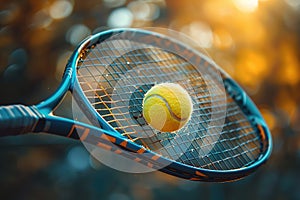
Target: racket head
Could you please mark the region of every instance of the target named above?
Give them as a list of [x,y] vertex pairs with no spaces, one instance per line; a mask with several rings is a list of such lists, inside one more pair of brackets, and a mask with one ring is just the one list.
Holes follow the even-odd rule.
[[[227,181],[238,179],[251,173],[267,160],[271,153],[272,145],[271,135],[266,124],[255,105],[237,83],[232,80],[229,76],[207,57],[186,45],[176,40],[154,32],[137,29],[115,29],[96,34],[86,39],[73,54],[65,71],[71,71],[72,88],[75,98],[91,123],[109,131],[106,140],[110,141],[116,148],[125,149],[131,153],[138,154],[149,162],[146,170],[152,167],[177,176],[194,180],[213,181]],[[175,135],[162,133],[142,134],[140,127],[145,125],[139,109],[143,96],[154,84],[161,82],[174,81],[174,77],[181,80],[188,78],[189,82],[194,78],[191,88],[203,85],[195,92],[196,96],[201,94],[200,89],[208,89],[208,94],[212,94],[217,91],[222,98],[211,97],[209,106],[215,120],[213,124],[209,123],[203,128],[207,131],[199,136],[199,127],[195,128],[188,128]],[[156,68],[169,71],[165,72],[156,69],[143,75],[141,80],[131,83],[121,75],[137,70],[136,62],[150,63],[161,62]],[[136,88],[127,92],[132,95],[127,99],[128,107],[127,111],[119,108],[117,112],[112,111],[114,107],[111,103],[115,87],[119,87],[120,92],[129,85]],[[197,97],[194,101],[194,109],[200,108],[204,102]],[[126,125],[139,128],[133,128],[137,135],[127,134]],[[161,78],[163,73],[167,76],[159,80],[149,78],[152,72],[157,74]],[[199,112],[193,112],[195,120],[190,123],[191,127],[203,113]],[[216,111],[212,105],[219,105],[221,101],[225,105],[219,106],[221,114]],[[180,146],[180,150],[176,149],[171,142],[178,136],[176,144]],[[186,73],[182,76],[173,74],[179,69]],[[171,71],[165,66],[171,63],[176,66]],[[182,143],[190,140],[189,144],[182,149]],[[170,150],[165,150],[164,142],[168,143]],[[187,131],[194,131],[193,136],[187,136]],[[82,75],[84,67],[87,69],[87,76]],[[216,134],[212,133],[214,125],[217,125]],[[213,88],[203,86],[207,84],[218,86]],[[183,63],[190,64],[183,67],[176,67]],[[122,101],[122,94],[118,94],[118,101]],[[116,44],[120,41],[128,41],[130,43]],[[232,123],[242,117],[242,122]],[[159,167],[153,167],[152,163],[157,163]],[[212,75],[215,80],[209,84]],[[128,121],[129,117],[133,118],[124,124],[122,120]],[[87,82],[88,76],[94,80]],[[256,153],[251,153],[252,145]],[[171,155],[170,151],[175,151],[175,156]],[[124,67],[124,65],[134,64],[130,67]],[[235,110],[239,115],[232,114]],[[231,105],[234,111],[229,111]],[[136,74],[129,74],[129,78]],[[135,125],[131,125],[134,118]],[[160,143],[159,147],[153,143]],[[237,126],[236,131],[232,126]],[[188,138],[183,140],[183,135]],[[208,138],[206,143],[203,138]],[[248,155],[243,158],[242,154]],[[199,80],[197,76],[203,77]],[[130,44],[131,48],[126,49]],[[198,153],[193,155],[193,151]],[[201,72],[196,71],[200,68]]]

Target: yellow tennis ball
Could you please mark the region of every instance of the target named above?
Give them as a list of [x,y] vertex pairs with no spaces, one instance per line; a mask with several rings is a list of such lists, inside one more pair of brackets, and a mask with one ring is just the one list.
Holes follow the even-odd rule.
[[152,87],[145,95],[143,101],[143,115],[147,123],[155,129],[164,132],[171,132],[176,131],[182,128],[189,120],[193,111],[193,107],[191,98],[186,90],[178,84],[172,83],[162,83]]

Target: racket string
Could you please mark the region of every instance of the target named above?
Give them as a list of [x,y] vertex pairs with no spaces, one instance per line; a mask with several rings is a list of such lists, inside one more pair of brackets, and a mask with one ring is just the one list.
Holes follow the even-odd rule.
[[[143,49],[132,50],[132,47],[125,48],[124,44],[101,44],[92,49],[80,64],[77,71],[81,87],[90,102],[106,121],[123,135],[135,142],[168,158],[197,167],[213,169],[231,169],[246,166],[255,161],[259,154],[259,136],[240,108],[231,97],[227,96],[227,100],[224,105],[222,94],[214,82],[202,77],[194,66],[174,54],[155,48],[147,46]],[[193,99],[194,107],[194,115],[191,119],[188,130],[181,130],[176,133],[161,133],[150,128],[143,119],[141,104],[145,93],[157,82],[167,82],[169,79],[185,87]],[[228,107],[224,125],[209,126],[210,123],[217,123],[223,116],[212,118],[213,114],[217,115],[222,113],[224,107]],[[142,130],[150,135],[146,138],[136,136]],[[209,66],[208,62],[204,62],[203,66]],[[131,105],[121,104],[129,101]],[[213,79],[219,81],[216,75]],[[206,153],[205,149],[212,149]],[[221,134],[217,131],[221,129]]]

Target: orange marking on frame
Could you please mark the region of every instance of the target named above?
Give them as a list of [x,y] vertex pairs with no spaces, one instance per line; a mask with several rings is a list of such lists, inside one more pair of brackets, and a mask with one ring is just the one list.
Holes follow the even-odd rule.
[[104,139],[108,141],[110,141],[114,143],[116,142],[116,138],[113,137],[108,135],[103,134],[100,136],[103,140]]
[[195,59],[195,63],[196,65],[200,65],[201,61],[202,58],[199,56],[198,55]]
[[182,52],[182,55],[184,55],[186,59],[191,60],[192,56],[193,58],[193,54],[191,54],[191,52],[186,49]]
[[121,146],[126,147],[127,145],[127,141],[126,140],[120,143]]
[[206,62],[204,62],[204,66],[207,67],[209,66],[209,64],[206,60]]
[[198,181],[202,179],[198,178],[190,178],[189,180],[194,181]]
[[208,176],[202,173],[203,172],[196,171],[195,174],[202,177],[206,177]]
[[86,128],[83,134],[80,138],[80,140],[83,140],[81,141],[85,140],[88,135],[90,131],[90,129]]
[[153,40],[152,36],[145,36],[141,38],[144,39],[140,41],[148,42]]
[[194,60],[195,63],[192,63],[195,65],[199,65],[201,60],[201,57],[197,56],[196,57],[194,53],[189,51],[188,55],[189,53],[189,60]]
[[[79,129],[83,129],[81,130],[87,129],[83,127],[78,125],[74,124],[71,128],[67,136],[68,137],[69,137],[73,134],[74,130],[78,128]],[[89,132],[89,129],[88,130]]]
[[138,150],[137,153],[141,154],[145,152],[145,150],[146,149],[142,148]]
[[158,160],[160,156],[156,155],[151,158],[153,160]]
[[163,43],[167,46],[165,47],[170,47],[172,44],[172,42],[168,40],[167,40]]
[[159,38],[158,38],[154,37],[156,38],[150,37],[150,42],[151,40],[154,41],[155,44],[157,45],[161,44],[162,40]]
[[174,47],[175,51],[179,53],[181,49],[179,45],[175,44],[174,43]]
[[118,149],[114,151],[116,154],[121,154],[122,152],[122,151]]
[[110,151],[112,148],[111,146],[104,144],[100,142],[97,144],[97,146]]
[[227,103],[231,103],[235,101],[231,98],[227,98]]
[[70,137],[72,134],[74,130],[76,125],[73,125],[70,130],[67,136],[68,137]]
[[153,164],[148,162],[147,165],[148,167],[153,168]]
[[266,139],[265,136],[263,128],[261,125],[257,125],[257,126],[259,130],[263,141]]
[[134,161],[139,162],[142,160],[139,158],[135,158]]

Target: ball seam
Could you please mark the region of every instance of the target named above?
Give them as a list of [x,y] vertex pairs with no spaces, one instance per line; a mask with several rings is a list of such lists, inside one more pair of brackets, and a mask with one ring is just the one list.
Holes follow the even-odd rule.
[[144,103],[150,98],[156,97],[160,99],[165,103],[168,110],[171,116],[172,117],[176,120],[180,122],[185,121],[189,118],[188,117],[186,118],[182,118],[177,116],[172,110],[168,102],[165,98],[158,94],[152,94],[148,96],[144,99]]

